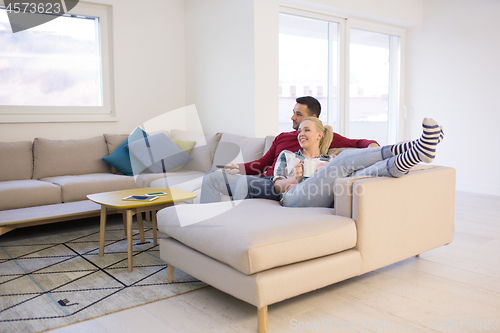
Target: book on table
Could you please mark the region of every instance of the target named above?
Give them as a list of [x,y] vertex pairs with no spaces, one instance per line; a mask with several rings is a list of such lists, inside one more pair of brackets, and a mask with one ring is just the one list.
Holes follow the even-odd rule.
[[133,195],[123,198],[122,199],[122,200],[137,201],[152,201],[158,199],[158,196],[142,195]]

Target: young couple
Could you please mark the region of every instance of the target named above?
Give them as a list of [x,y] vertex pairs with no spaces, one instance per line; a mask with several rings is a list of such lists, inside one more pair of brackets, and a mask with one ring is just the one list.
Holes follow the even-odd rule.
[[[267,187],[272,186],[273,196],[265,195],[260,197],[269,199],[280,200],[282,205],[290,207],[333,207],[333,186],[336,179],[340,177],[361,176],[383,176],[400,177],[408,173],[409,169],[420,162],[430,162],[434,159],[436,146],[443,138],[442,128],[432,119],[423,119],[423,133],[420,139],[395,145],[365,149],[344,151],[337,156],[328,156],[327,152],[335,135],[330,126],[324,126],[316,116],[303,118],[294,137],[300,149],[284,150],[278,155],[272,178],[259,180],[259,184],[265,181]],[[239,175],[227,175],[228,183],[221,182],[220,170],[206,175],[203,180],[200,203],[220,201],[220,193],[228,194],[227,188],[231,187],[234,200],[258,196],[251,194],[255,189],[252,185],[253,179]],[[316,172],[309,178],[304,177],[304,166],[302,161],[307,160],[318,160]]]
[[[275,200],[279,200],[281,195],[275,188],[273,181],[275,164],[281,152],[285,150],[293,151],[297,151],[301,148],[297,139],[297,132],[300,122],[306,117],[319,117],[321,113],[321,106],[318,100],[310,96],[296,98],[296,103],[293,109],[293,114],[291,118],[294,131],[281,133],[274,140],[270,148],[262,158],[251,162],[238,164],[229,162],[229,166],[235,167],[235,169],[226,169],[224,175],[220,169],[206,174],[203,179],[202,191],[200,197],[200,202],[205,203],[216,202],[220,201],[220,194],[229,195],[229,191],[233,195],[233,199],[258,198],[263,198]],[[357,148],[378,147],[377,142],[372,140],[355,140],[344,137],[334,132],[333,137],[331,141],[330,148],[339,148],[350,147]]]

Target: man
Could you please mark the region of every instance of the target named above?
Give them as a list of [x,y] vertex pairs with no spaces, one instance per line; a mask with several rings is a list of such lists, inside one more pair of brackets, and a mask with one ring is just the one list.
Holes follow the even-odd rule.
[[[218,170],[206,174],[203,179],[200,197],[200,203],[220,202],[220,194],[233,195],[234,200],[249,198],[262,198],[275,200],[279,200],[280,196],[274,189],[274,184],[271,180],[273,176],[276,159],[283,150],[288,150],[294,152],[298,151],[300,147],[297,137],[297,130],[303,118],[310,116],[319,117],[321,110],[321,106],[318,100],[310,96],[306,96],[297,98],[291,119],[293,123],[293,127],[294,131],[281,133],[274,140],[270,148],[263,157],[257,160],[246,163],[237,164],[232,162],[227,165],[236,169],[224,169],[225,174]],[[349,139],[338,134],[334,133],[333,139],[330,148],[340,148],[349,147],[360,148],[375,147],[379,146],[376,141],[363,139],[359,140]]]

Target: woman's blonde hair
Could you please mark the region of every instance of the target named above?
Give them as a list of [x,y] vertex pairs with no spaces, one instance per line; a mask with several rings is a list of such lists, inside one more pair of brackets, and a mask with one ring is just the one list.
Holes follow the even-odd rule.
[[301,122],[301,123],[306,120],[309,120],[314,122],[317,130],[318,131],[323,133],[323,136],[319,144],[320,153],[325,156],[327,156],[330,145],[333,139],[333,130],[331,126],[327,125],[323,125],[323,123],[316,117],[305,117]]

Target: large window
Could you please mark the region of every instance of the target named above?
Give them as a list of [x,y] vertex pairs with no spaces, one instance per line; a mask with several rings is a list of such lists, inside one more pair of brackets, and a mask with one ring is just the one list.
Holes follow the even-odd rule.
[[0,119],[4,121],[45,121],[112,120],[114,116],[112,98],[110,47],[108,41],[108,14],[105,6],[85,5],[80,3],[71,11],[79,14],[68,13],[46,23],[21,32],[12,33],[6,9],[0,7]]
[[[336,57],[329,57],[329,46],[333,44],[336,49],[337,29],[336,23],[283,14],[280,14],[279,58],[280,102],[280,132],[292,130],[291,114],[297,97],[309,95],[318,99],[324,108],[328,105],[329,73],[329,62],[330,58],[337,60]],[[323,112],[319,117],[324,122],[328,122],[329,116],[336,115],[336,105],[333,105],[329,112]],[[332,95],[337,96],[335,87]],[[334,65],[333,71],[336,75],[337,71]]]
[[280,18],[279,53],[280,131],[291,131],[291,116],[296,97],[308,95],[318,98],[322,106],[321,120],[331,125],[336,132],[352,138],[364,138],[375,139],[382,145],[397,141],[398,120],[400,100],[400,67],[401,39],[404,34],[403,29],[346,18],[339,18],[318,14],[283,8]]

